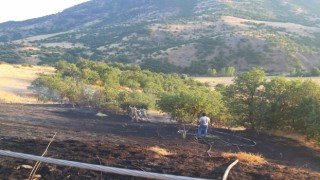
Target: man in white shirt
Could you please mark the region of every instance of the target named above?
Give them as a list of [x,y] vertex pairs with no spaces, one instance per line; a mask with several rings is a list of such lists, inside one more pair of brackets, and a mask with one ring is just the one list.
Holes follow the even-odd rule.
[[204,141],[206,141],[207,133],[208,126],[210,122],[210,118],[206,116],[206,113],[202,113],[202,115],[199,120],[200,121],[198,121],[200,125],[199,126],[197,135],[197,139],[199,140],[201,136],[202,132],[204,135]]

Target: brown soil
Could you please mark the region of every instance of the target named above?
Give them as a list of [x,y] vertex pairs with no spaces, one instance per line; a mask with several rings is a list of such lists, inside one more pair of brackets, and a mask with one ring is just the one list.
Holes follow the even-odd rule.
[[[98,117],[93,113],[86,111],[81,111],[57,105],[33,105],[11,104],[0,104],[0,146],[2,150],[6,150],[37,155],[41,156],[55,131],[57,135],[50,147],[47,156],[56,158],[108,166],[125,168],[144,171],[202,178],[221,179],[225,170],[235,159],[222,158],[222,152],[236,152],[243,151],[262,155],[269,163],[262,165],[251,165],[244,162],[238,163],[230,172],[229,179],[320,179],[320,152],[309,148],[294,140],[276,136],[271,136],[245,131],[237,131],[231,132],[224,129],[210,128],[209,133],[218,136],[208,140],[214,143],[209,157],[205,152],[208,148],[207,144],[195,142],[193,135],[196,131],[196,127],[190,126],[186,141],[176,132],[180,129],[179,125],[169,124],[133,123],[128,116],[109,113],[107,117]],[[125,176],[103,173],[92,171],[43,163],[37,172],[44,179],[143,179]],[[31,170],[22,167],[22,165],[35,165],[34,161],[5,157],[0,157],[0,179],[27,179]],[[251,144],[240,138],[238,136],[248,138],[258,142],[255,147],[238,147],[229,145],[225,142],[243,144]],[[158,147],[170,152],[166,155],[151,150],[151,147]],[[239,136],[228,135],[234,134]]]

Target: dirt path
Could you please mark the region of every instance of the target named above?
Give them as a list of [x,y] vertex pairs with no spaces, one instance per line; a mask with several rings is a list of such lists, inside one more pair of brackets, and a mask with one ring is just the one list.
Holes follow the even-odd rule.
[[[38,155],[42,154],[54,132],[58,132],[56,138],[51,145],[48,153],[50,157],[96,164],[111,166],[161,173],[204,178],[221,179],[226,168],[234,160],[221,157],[222,152],[230,152],[243,151],[262,154],[268,160],[268,164],[256,166],[241,162],[231,171],[230,179],[320,179],[320,159],[319,152],[305,147],[297,142],[289,139],[273,136],[259,135],[248,132],[234,132],[243,137],[251,138],[257,142],[256,147],[239,147],[229,146],[221,140],[237,143],[241,140],[227,134],[222,134],[217,132],[232,133],[227,130],[210,128],[209,132],[219,138],[209,139],[214,142],[213,149],[210,153],[211,157],[206,156],[207,145],[195,141],[193,135],[196,131],[196,127],[190,127],[189,134],[184,141],[177,132],[180,126],[173,124],[132,123],[127,116],[108,113],[107,117],[99,118],[92,113],[76,111],[70,108],[64,108],[57,105],[32,105],[10,104],[0,104],[0,149]],[[100,179],[100,172],[90,171],[48,164],[43,164],[38,172],[42,179]],[[30,170],[24,168],[20,165],[32,165],[36,162],[6,157],[0,157],[0,174],[2,179],[24,179],[28,177]],[[102,174],[103,179],[142,179],[110,174]],[[169,151],[168,156],[150,149],[154,147]]]

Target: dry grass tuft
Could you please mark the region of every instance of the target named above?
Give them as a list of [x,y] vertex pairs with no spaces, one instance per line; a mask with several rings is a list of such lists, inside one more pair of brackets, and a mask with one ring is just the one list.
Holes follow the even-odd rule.
[[242,152],[238,152],[240,153],[222,153],[222,156],[225,158],[234,158],[239,159],[240,162],[246,162],[251,165],[259,165],[266,164],[267,162],[261,155],[257,155],[250,153]]
[[234,77],[191,77],[195,80],[203,83],[208,83],[211,88],[214,89],[214,87],[218,84],[231,85],[233,82]]
[[148,148],[148,150],[152,151],[156,153],[157,153],[157,155],[165,156],[174,154],[169,152],[165,149],[161,148],[157,146],[153,147]]

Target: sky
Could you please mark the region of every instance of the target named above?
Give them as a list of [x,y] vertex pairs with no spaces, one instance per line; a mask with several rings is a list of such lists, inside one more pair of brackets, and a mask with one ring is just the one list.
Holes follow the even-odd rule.
[[60,12],[61,12],[65,9],[84,2],[88,1],[90,0],[0,0],[0,23],[13,20],[16,21],[26,20],[53,14]]

